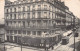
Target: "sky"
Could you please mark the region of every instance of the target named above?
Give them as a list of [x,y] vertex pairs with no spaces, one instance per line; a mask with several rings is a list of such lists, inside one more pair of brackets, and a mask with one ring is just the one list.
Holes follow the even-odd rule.
[[[70,11],[74,13],[73,14],[79,18],[80,18],[80,0],[61,0],[64,1],[66,6],[68,6]],[[4,18],[4,0],[0,0],[0,23],[3,23],[4,21],[3,22]],[[13,1],[15,0],[10,0]]]

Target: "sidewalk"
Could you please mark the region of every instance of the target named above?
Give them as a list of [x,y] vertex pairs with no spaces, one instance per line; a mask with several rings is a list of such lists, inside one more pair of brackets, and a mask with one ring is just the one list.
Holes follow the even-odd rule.
[[[55,51],[60,47],[62,46],[61,42],[62,43],[62,41],[56,45],[54,47],[54,51]],[[63,34],[68,32],[69,34],[69,31],[71,32],[73,30],[70,30],[65,32]],[[68,37],[71,38],[73,35],[72,34]]]

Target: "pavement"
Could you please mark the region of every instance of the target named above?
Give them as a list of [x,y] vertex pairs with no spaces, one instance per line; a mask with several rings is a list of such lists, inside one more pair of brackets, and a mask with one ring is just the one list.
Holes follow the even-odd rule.
[[[74,38],[73,34],[74,34],[73,32],[69,39],[69,43],[67,45],[63,45],[60,43],[59,43],[57,48],[52,51],[73,51],[74,49]],[[77,51],[77,46],[78,46],[80,42],[79,43],[80,39],[79,41],[80,37],[80,27],[77,32],[79,33],[79,37],[75,37],[75,49],[76,47],[75,51]]]
[[[74,34],[70,35],[69,42],[68,44],[64,45],[61,44],[61,42],[54,46],[54,50],[50,49],[47,51],[73,51],[74,49],[74,39],[73,35]],[[6,44],[5,47],[7,47],[7,51],[21,51],[21,46],[19,45],[14,43],[7,43],[9,42],[5,43]],[[22,46],[23,47],[22,50],[23,51],[46,51],[44,49],[32,47],[25,46]],[[75,46],[77,47],[79,43],[79,37],[74,38],[76,39],[75,42]],[[80,29],[79,28],[78,33],[80,33]],[[5,44],[0,44],[0,45],[4,45]],[[80,35],[79,34],[79,36],[80,36]]]

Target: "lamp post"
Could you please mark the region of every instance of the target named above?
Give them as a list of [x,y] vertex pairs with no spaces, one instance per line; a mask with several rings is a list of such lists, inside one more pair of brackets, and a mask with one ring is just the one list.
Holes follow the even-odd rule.
[[5,46],[5,32],[4,35],[4,51],[6,51]]
[[[22,33],[21,34],[21,51],[22,51]],[[22,28],[21,31],[22,32]]]
[[76,32],[75,23],[75,15],[73,19],[74,27],[73,31],[74,33],[74,51],[75,51],[75,30]]
[[21,38],[21,51],[22,51],[22,36]]
[[22,40],[23,38],[22,37],[24,37],[22,33],[23,29],[22,31],[22,26],[21,28],[21,51],[22,51],[22,47],[23,41]]
[[74,35],[74,51],[75,51],[75,33],[76,29],[73,29]]

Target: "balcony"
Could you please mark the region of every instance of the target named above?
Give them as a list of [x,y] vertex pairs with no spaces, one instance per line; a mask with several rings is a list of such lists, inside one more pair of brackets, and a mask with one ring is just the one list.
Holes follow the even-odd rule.
[[56,28],[63,28],[67,25],[56,25]]
[[15,27],[6,26],[5,28],[8,30],[45,30],[54,29],[54,27],[52,26],[29,26],[23,27],[24,26],[20,27],[17,26]]
[[41,8],[37,8],[39,9],[32,9],[32,11],[49,11],[49,9],[45,8],[47,9],[43,8],[44,9]]
[[67,15],[61,12],[56,11],[56,14],[65,18],[66,16]]
[[56,23],[57,22],[61,22],[61,19],[59,18],[55,18]]
[[66,23],[66,19],[62,19],[62,22],[65,23]]
[[32,18],[32,20],[50,20],[50,18],[46,18],[41,17],[37,18]]

